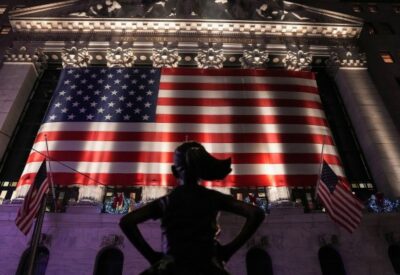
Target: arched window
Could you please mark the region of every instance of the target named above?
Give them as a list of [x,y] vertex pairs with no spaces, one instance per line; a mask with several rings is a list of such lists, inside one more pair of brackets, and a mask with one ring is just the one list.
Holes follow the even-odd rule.
[[94,275],[122,275],[124,257],[122,252],[117,248],[113,247],[106,247],[99,252],[96,258],[95,268],[94,273]]
[[[46,247],[42,246],[39,246],[37,250],[37,254],[34,266],[34,269],[33,274],[36,275],[45,275],[48,262],[49,258],[49,251]],[[30,254],[30,247],[23,252],[23,253],[20,260],[16,274],[17,275],[22,275],[27,274],[29,266]]]
[[273,275],[272,262],[270,255],[264,250],[260,248],[252,248],[247,252],[246,259],[246,263],[247,275]]
[[319,260],[322,272],[323,275],[346,275],[345,269],[344,268],[343,263],[339,254],[336,250],[329,246],[325,246],[320,248],[318,257],[319,255]]
[[400,274],[400,245],[396,244],[392,245],[390,245],[388,250],[388,254],[393,267],[395,272],[395,274]]

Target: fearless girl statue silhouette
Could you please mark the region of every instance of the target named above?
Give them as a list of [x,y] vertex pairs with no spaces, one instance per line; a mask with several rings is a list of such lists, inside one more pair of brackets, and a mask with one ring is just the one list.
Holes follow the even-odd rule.
[[[198,185],[201,180],[211,181],[224,179],[231,171],[231,159],[219,160],[209,154],[202,145],[196,142],[185,142],[176,148],[174,156],[174,163],[172,167],[172,172],[180,184],[167,195],[156,200],[124,216],[120,222],[120,227],[130,241],[137,249],[150,263],[151,267],[139,274],[144,275],[230,275],[223,266],[232,256],[253,234],[264,219],[264,213],[262,209],[235,199],[231,196]],[[220,244],[216,239],[216,234],[218,230],[217,217],[219,211],[229,212],[244,217],[246,220],[241,230],[235,238],[226,244]],[[138,228],[139,224],[151,219],[161,219],[161,227],[166,239],[165,251],[155,251],[146,241]]]

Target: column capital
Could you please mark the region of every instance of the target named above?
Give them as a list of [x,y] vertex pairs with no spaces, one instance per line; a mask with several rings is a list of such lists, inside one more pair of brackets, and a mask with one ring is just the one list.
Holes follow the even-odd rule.
[[198,67],[203,69],[212,68],[219,69],[223,67],[223,63],[226,59],[224,56],[223,50],[216,44],[210,44],[207,49],[203,49],[199,51],[195,59],[198,65]]
[[329,73],[333,74],[334,76],[339,68],[363,68],[366,66],[367,62],[365,53],[361,52],[356,48],[335,47],[331,49],[330,55],[326,62],[326,67]]
[[265,63],[269,61],[269,54],[265,49],[264,51],[265,45],[263,48],[261,45],[257,44],[258,45],[249,45],[249,47],[243,51],[243,57],[240,58],[240,61],[243,68],[259,68],[264,67]]
[[136,58],[136,57],[132,48],[127,48],[117,47],[115,48],[111,48],[107,49],[106,57],[105,58],[107,61],[107,66],[110,67],[132,67]]
[[178,66],[178,62],[182,59],[181,58],[178,53],[178,49],[167,49],[169,48],[165,46],[161,48],[153,48],[152,53],[153,66],[158,68],[163,67],[171,68],[176,67]]
[[283,60],[283,62],[287,70],[299,71],[301,70],[310,69],[310,67],[312,60],[312,54],[304,49],[297,49],[293,50],[289,50]]
[[67,67],[87,67],[93,58],[89,53],[87,48],[82,48],[73,47],[69,48],[66,48],[62,49],[61,54],[62,64],[64,68]]

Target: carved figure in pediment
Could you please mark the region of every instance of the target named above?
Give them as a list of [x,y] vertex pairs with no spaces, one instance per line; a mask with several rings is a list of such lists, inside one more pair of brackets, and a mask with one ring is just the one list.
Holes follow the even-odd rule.
[[90,6],[88,14],[89,16],[102,17],[114,17],[118,16],[118,12],[120,11],[122,6],[121,5],[118,1],[112,0],[106,0],[102,2],[99,2],[96,4]]
[[281,20],[310,21],[310,17],[306,16],[308,12],[301,6],[280,0],[92,0],[85,11],[80,11],[69,14],[72,16],[89,17],[109,17],[132,18],[168,18],[191,19],[195,18],[210,19],[251,20]]
[[275,20],[283,20],[285,16],[285,6],[283,0],[268,0],[266,1],[260,1],[255,9],[255,16],[252,18],[254,19]]
[[227,9],[232,17],[233,19],[242,20],[251,19],[254,17],[253,15],[256,8],[259,1],[238,0],[228,0],[227,3]]

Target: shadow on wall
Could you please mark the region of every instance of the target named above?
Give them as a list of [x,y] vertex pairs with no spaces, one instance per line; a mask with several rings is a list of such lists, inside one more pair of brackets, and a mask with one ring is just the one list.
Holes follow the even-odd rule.
[[122,252],[118,248],[112,247],[105,247],[97,253],[95,264],[94,275],[122,275],[123,268],[124,256]]
[[[49,259],[49,250],[44,246],[39,246],[37,251],[37,255],[34,266],[33,273],[33,274],[38,275],[45,275],[47,266]],[[24,275],[28,273],[29,264],[30,256],[30,247],[23,252],[23,253],[20,259],[20,260],[16,274],[17,275]]]
[[261,248],[255,247],[250,249],[247,253],[246,258],[246,263],[247,275],[273,275],[272,262],[270,255],[263,249]]
[[340,255],[334,248],[329,245],[328,245],[321,247],[318,254],[322,273],[322,275],[346,275],[346,274],[342,260]]

